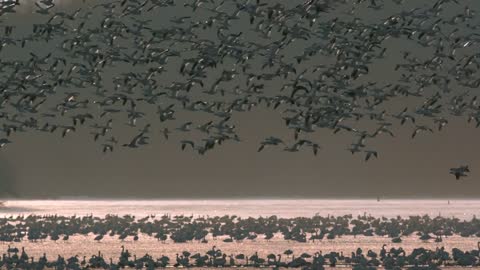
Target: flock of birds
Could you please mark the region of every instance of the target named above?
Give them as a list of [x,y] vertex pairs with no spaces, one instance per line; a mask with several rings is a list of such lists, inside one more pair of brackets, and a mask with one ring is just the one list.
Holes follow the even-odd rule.
[[[354,138],[348,149],[352,154],[362,153],[367,161],[378,156],[378,152],[366,143],[384,135],[394,136],[394,126],[412,126],[411,139],[445,129],[451,117],[462,117],[480,127],[480,106],[474,92],[480,85],[479,22],[475,11],[463,2],[452,0],[428,1],[406,11],[407,0],[310,0],[302,1],[223,0],[134,0],[86,1],[75,3],[79,8],[71,11],[56,4],[54,0],[41,0],[37,2],[26,26],[9,23],[21,7],[19,0],[2,0],[0,4],[0,118],[4,138],[0,138],[0,148],[12,142],[15,133],[36,131],[66,137],[84,127],[105,153],[115,151],[119,145],[125,148],[139,148],[149,144],[152,138],[163,137],[167,141],[174,132],[182,150],[192,149],[202,155],[227,142],[242,142],[233,120],[235,115],[262,107],[278,111],[287,129],[293,131],[292,139],[269,136],[260,142],[258,152],[277,147],[288,152],[308,150],[317,155],[322,146],[311,137],[321,130],[330,130],[333,134],[348,133]],[[374,71],[385,59],[394,58],[399,54],[398,60],[390,60],[386,68],[396,79],[383,80]],[[468,175],[468,165],[450,170],[457,179]],[[187,118],[189,113],[193,116],[179,125],[178,118]],[[394,11],[385,14],[386,5]],[[401,49],[390,46],[392,40]],[[129,138],[116,138],[130,133]]]
[[417,235],[421,241],[429,241],[442,242],[444,237],[456,235],[463,237],[480,237],[480,220],[476,218],[466,221],[455,218],[420,216],[414,216],[407,218],[377,218],[365,215],[354,218],[352,215],[322,217],[322,216],[290,218],[280,218],[276,216],[253,218],[243,218],[235,216],[217,216],[213,217],[171,216],[165,215],[160,217],[150,216],[138,219],[134,216],[129,215],[123,216],[109,215],[104,218],[89,216],[80,217],[74,216],[31,216],[6,217],[0,219],[0,241],[17,243],[24,241],[38,242],[47,241],[69,241],[71,236],[81,235],[90,237],[95,241],[101,242],[106,237],[116,238],[120,241],[139,241],[141,237],[152,237],[162,243],[189,243],[193,242],[207,243],[213,239],[217,239],[226,243],[237,243],[243,241],[253,241],[261,239],[268,241],[275,237],[280,237],[287,241],[294,241],[302,243],[336,239],[344,236],[389,237],[393,243],[402,243],[402,237]]
[[388,250],[383,246],[378,254],[370,249],[365,254],[360,247],[349,255],[333,251],[325,254],[320,251],[313,254],[303,253],[297,257],[291,249],[286,250],[281,254],[275,254],[271,253],[263,257],[256,252],[250,255],[241,254],[227,254],[215,246],[203,254],[199,253],[193,254],[187,251],[177,254],[175,259],[164,255],[156,259],[148,253],[141,257],[132,254],[122,246],[120,256],[115,262],[113,258],[106,259],[101,252],[90,257],[85,256],[81,257],[77,255],[67,258],[58,255],[56,259],[50,261],[45,254],[36,260],[28,255],[24,248],[20,249],[10,246],[0,261],[0,266],[7,269],[55,269],[59,270],[96,269],[155,269],[171,267],[181,268],[200,267],[238,267],[271,268],[275,269],[286,268],[299,268],[307,270],[323,270],[327,267],[348,266],[355,270],[375,270],[379,267],[386,269],[438,270],[442,267],[451,266],[476,267],[480,265],[480,243],[478,249],[463,251],[457,248],[453,248],[451,254],[443,247],[430,250],[423,248],[416,248],[409,254],[401,247]]

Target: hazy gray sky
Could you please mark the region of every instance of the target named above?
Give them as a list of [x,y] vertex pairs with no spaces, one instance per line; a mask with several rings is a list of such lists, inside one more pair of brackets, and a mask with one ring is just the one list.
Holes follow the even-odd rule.
[[[203,156],[188,151],[182,152],[177,142],[185,136],[178,133],[172,134],[173,140],[165,141],[157,125],[152,131],[150,145],[135,150],[117,149],[111,154],[103,155],[99,146],[93,140],[86,129],[63,138],[41,133],[17,133],[12,144],[0,151],[0,189],[14,192],[22,197],[47,197],[70,196],[175,198],[208,197],[310,197],[314,198],[331,197],[373,197],[377,196],[396,197],[412,196],[419,197],[478,197],[480,169],[479,147],[480,131],[466,121],[465,117],[451,120],[445,131],[431,135],[423,134],[411,140],[412,125],[395,127],[396,137],[380,136],[370,143],[371,147],[379,151],[379,158],[364,163],[362,154],[352,155],[346,149],[352,140],[351,136],[340,133],[334,136],[327,130],[314,133],[310,138],[318,142],[323,148],[316,157],[309,151],[294,153],[283,152],[279,149],[267,149],[260,153],[255,152],[262,138],[274,135],[293,142],[293,132],[286,130],[279,112],[258,108],[249,113],[236,113],[232,122],[237,126],[237,132],[244,142],[240,143],[231,142]],[[396,78],[390,71],[403,50],[421,49],[393,39],[386,42],[388,57],[371,66],[369,79],[385,83]],[[31,29],[31,24],[39,17],[27,8],[15,15],[9,14],[0,18],[5,22],[18,24],[19,28]],[[471,175],[460,182],[448,173],[449,168],[469,163],[473,169]],[[373,19],[387,17],[394,7],[397,13],[402,8],[388,4],[385,11],[375,12],[369,10],[355,14]],[[402,7],[406,9],[416,6],[432,5],[433,1],[410,0]],[[410,101],[399,99],[394,105],[400,110],[407,105],[416,105]],[[480,1],[465,1],[474,10],[480,8]],[[169,127],[173,129],[191,116],[186,116]],[[75,9],[63,3],[62,8]],[[131,135],[125,135],[122,144]],[[345,14],[329,14],[334,17]]]

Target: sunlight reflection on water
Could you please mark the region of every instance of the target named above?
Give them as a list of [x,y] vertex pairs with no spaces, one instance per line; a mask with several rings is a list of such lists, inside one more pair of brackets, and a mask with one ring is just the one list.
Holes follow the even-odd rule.
[[141,217],[152,214],[167,214],[176,215],[180,214],[197,216],[204,215],[237,215],[243,217],[251,216],[255,217],[276,215],[282,217],[296,217],[301,216],[310,217],[316,214],[323,216],[332,215],[343,215],[352,214],[353,216],[362,215],[393,217],[399,216],[406,217],[413,215],[423,215],[451,217],[456,217],[462,219],[470,219],[474,216],[480,214],[480,200],[452,200],[449,205],[448,200],[386,200],[378,202],[374,200],[47,200],[41,201],[15,200],[6,202],[6,207],[0,208],[0,216],[32,213],[38,215],[48,214],[69,215],[85,215],[104,216],[108,214],[116,214],[120,215],[131,214]]

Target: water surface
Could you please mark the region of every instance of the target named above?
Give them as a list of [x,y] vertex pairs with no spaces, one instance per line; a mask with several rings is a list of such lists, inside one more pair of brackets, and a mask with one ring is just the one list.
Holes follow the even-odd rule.
[[101,217],[111,213],[120,215],[131,214],[141,217],[152,214],[190,215],[199,216],[207,215],[211,216],[220,215],[237,215],[243,217],[252,217],[276,215],[280,217],[310,217],[317,214],[322,216],[333,215],[346,215],[351,214],[355,216],[365,214],[379,217],[383,216],[388,217],[420,215],[455,217],[462,219],[470,219],[474,216],[480,216],[480,200],[383,200],[379,201],[373,200],[284,200],[277,199],[273,200],[15,200],[6,202],[6,207],[0,208],[0,216],[22,214],[31,214],[42,215],[46,214],[69,215],[92,215]]

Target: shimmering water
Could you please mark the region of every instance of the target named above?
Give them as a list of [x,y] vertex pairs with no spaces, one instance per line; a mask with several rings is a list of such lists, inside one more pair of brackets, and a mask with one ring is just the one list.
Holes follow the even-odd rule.
[[280,217],[296,217],[301,216],[310,217],[316,214],[323,216],[352,214],[353,216],[368,214],[375,216],[395,217],[399,215],[405,217],[413,215],[427,215],[434,216],[441,215],[447,217],[457,217],[461,219],[470,219],[475,215],[480,216],[480,200],[443,200],[382,200],[378,202],[374,200],[80,200],[8,201],[5,208],[0,208],[0,216],[20,214],[31,214],[41,215],[46,214],[69,215],[91,215],[103,217],[107,214],[116,214],[120,215],[131,214],[141,217],[152,214],[168,214],[175,215],[179,214],[199,216],[204,215],[236,215],[244,217],[251,216],[255,217],[276,215]]
[[[98,201],[76,200],[63,200],[61,201],[9,201],[4,208],[0,209],[0,216],[27,214],[87,215],[104,216],[108,214],[133,214],[140,218],[152,214],[160,215],[165,214],[177,215],[182,214],[197,216],[235,214],[243,217],[276,215],[282,217],[312,216],[318,214],[323,216],[351,214],[355,216],[366,214],[389,217],[419,215],[457,217],[463,219],[470,219],[475,215],[480,216],[480,201],[470,200],[435,200],[387,200],[378,202],[374,200],[369,201],[365,200],[198,200],[142,201],[124,200],[120,201],[108,200]],[[122,244],[139,257],[147,253],[155,257],[166,255],[174,259],[176,254],[186,250],[192,253],[204,253],[215,245],[227,254],[253,254],[256,250],[261,257],[271,253],[280,254],[291,248],[297,255],[306,252],[312,254],[318,251],[342,251],[348,254],[359,247],[365,250],[371,249],[378,252],[383,244],[387,244],[387,248],[401,246],[409,253],[413,248],[422,247],[433,249],[444,246],[448,251],[455,247],[465,250],[477,249],[478,238],[474,237],[465,238],[457,236],[445,238],[442,243],[436,243],[432,240],[428,241],[420,241],[417,236],[404,237],[402,244],[393,244],[389,238],[377,237],[361,237],[345,236],[338,239],[304,243],[283,240],[279,234],[269,241],[263,240],[261,236],[254,241],[246,240],[236,243],[224,243],[222,238],[214,239],[209,236],[207,244],[197,242],[187,243],[174,243],[169,239],[165,244],[142,234],[136,243],[131,239],[122,242],[115,237],[106,236],[101,242],[96,242],[93,235],[87,236],[72,236],[69,241],[47,241],[35,243],[26,241],[19,243],[0,243],[0,251],[6,250],[7,245],[24,246],[30,256],[40,257],[45,251],[53,259],[59,254],[67,257],[75,255],[88,257],[101,251],[106,258],[118,258]]]

